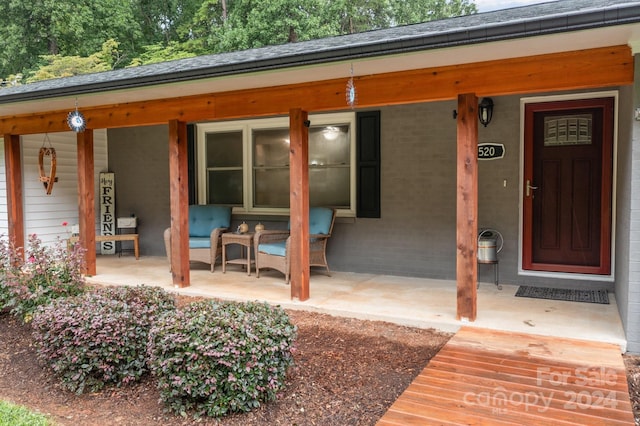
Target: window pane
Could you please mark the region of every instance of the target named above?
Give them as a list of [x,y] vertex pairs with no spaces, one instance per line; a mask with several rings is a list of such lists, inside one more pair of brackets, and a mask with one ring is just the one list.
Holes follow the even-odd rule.
[[242,170],[225,171],[208,171],[208,198],[207,203],[212,204],[235,205],[243,205],[243,199]]
[[581,115],[575,115],[556,117],[545,117],[544,126],[544,146],[550,146],[579,145],[590,145],[592,142],[592,118],[591,114],[585,114]]
[[289,207],[289,168],[283,168],[281,169],[256,169],[254,175],[254,206],[259,207],[280,207],[285,208]]
[[220,167],[242,167],[243,160],[242,149],[243,144],[241,131],[236,131],[232,132],[206,133],[207,168]]
[[339,208],[349,208],[350,204],[350,169],[347,167],[339,168],[311,168],[309,174],[310,206],[323,206]]
[[350,161],[350,151],[349,128],[348,124],[340,126],[323,126],[311,128],[309,132],[309,163],[312,165],[348,165]]
[[260,167],[267,166],[286,167],[289,163],[289,129],[262,129],[253,131],[254,161],[254,166]]

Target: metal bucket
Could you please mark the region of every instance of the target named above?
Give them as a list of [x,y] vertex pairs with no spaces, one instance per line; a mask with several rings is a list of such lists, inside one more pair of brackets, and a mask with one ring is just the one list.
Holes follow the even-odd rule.
[[[478,262],[485,263],[490,263],[497,262],[497,254],[502,248],[503,240],[501,235],[497,230],[487,229],[481,232],[478,237],[478,245],[477,256]],[[498,249],[498,239],[500,239],[500,246]]]

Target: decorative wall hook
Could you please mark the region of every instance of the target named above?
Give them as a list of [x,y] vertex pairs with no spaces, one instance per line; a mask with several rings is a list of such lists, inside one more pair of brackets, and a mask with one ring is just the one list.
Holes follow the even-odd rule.
[[86,127],[86,122],[85,118],[81,112],[79,112],[78,107],[77,99],[76,97],[75,107],[75,111],[68,112],[67,121],[68,125],[70,129],[77,133],[84,131]]
[[[47,134],[45,134],[42,147],[40,148],[38,161],[39,167],[39,179],[43,184],[47,195],[51,195],[54,183],[58,181],[58,179],[55,175],[57,162],[55,149],[52,146]],[[48,175],[45,171],[44,163],[45,157],[48,157],[50,162]],[[49,146],[44,146],[48,143]]]

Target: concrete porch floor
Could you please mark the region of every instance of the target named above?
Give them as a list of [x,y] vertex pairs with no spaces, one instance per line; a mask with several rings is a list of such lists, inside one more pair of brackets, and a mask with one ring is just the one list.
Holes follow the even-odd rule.
[[291,299],[289,286],[284,283],[284,275],[276,271],[261,271],[260,278],[256,278],[253,270],[250,277],[239,265],[228,265],[224,275],[220,265],[216,265],[215,272],[211,273],[208,265],[192,262],[191,267],[191,286],[183,289],[174,288],[169,270],[169,261],[164,257],[141,257],[137,262],[133,256],[97,256],[97,276],[87,277],[87,282],[110,285],[154,285],[186,295],[213,297],[238,301],[257,300],[279,305],[284,308],[306,310],[361,319],[386,321],[403,325],[454,332],[464,325],[500,330],[589,340],[617,344],[623,354],[626,350],[626,342],[614,294],[609,293],[610,305],[559,301],[515,297],[518,286],[503,284],[499,291],[493,283],[481,283],[478,292],[478,313],[476,321],[467,324],[456,320],[456,282],[419,278],[335,272],[329,277],[312,269],[310,284],[310,298],[303,302]]

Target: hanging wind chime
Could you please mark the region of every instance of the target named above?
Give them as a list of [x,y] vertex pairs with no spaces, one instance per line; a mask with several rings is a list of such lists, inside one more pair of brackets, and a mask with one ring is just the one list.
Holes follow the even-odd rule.
[[[51,195],[54,183],[58,181],[56,174],[56,166],[57,162],[56,157],[56,151],[52,146],[47,133],[45,135],[42,146],[39,151],[39,170],[40,180],[43,184],[47,195]],[[45,157],[49,157],[49,172],[47,175],[44,165]]]
[[354,82],[353,73],[353,65],[351,65],[351,74],[346,86],[346,101],[349,106],[353,109],[357,102],[357,94]]
[[71,130],[77,133],[84,131],[86,127],[86,122],[85,118],[81,112],[79,112],[77,99],[76,97],[75,104],[75,110],[68,113],[67,119],[67,123]]

